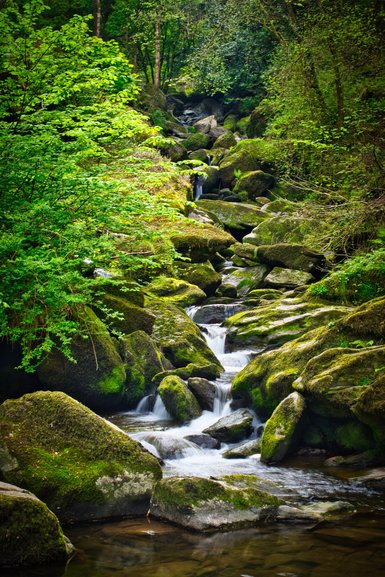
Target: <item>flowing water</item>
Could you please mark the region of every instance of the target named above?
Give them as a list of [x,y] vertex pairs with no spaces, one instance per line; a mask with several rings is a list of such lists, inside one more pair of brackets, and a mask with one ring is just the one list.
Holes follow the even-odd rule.
[[[218,476],[231,473],[249,473],[272,480],[281,487],[281,496],[293,501],[307,503],[319,500],[347,500],[355,506],[356,512],[336,522],[322,522],[312,526],[275,525],[222,534],[197,534],[151,519],[129,520],[104,524],[90,524],[66,529],[66,533],[79,551],[65,568],[61,567],[4,572],[3,577],[338,577],[385,576],[385,496],[360,483],[359,472],[324,469],[312,460],[294,459],[283,467],[267,467],[260,463],[258,454],[246,459],[226,459],[221,455],[229,447],[224,445],[218,450],[201,448],[184,437],[200,432],[231,411],[229,392],[234,375],[259,351],[253,350],[226,353],[226,331],[223,325],[224,319],[242,309],[242,304],[236,303],[228,305],[208,305],[201,307],[191,307],[187,312],[193,320],[197,321],[207,342],[226,370],[221,378],[215,381],[216,395],[213,412],[204,411],[202,416],[186,425],[177,426],[168,414],[160,398],[151,395],[142,400],[135,411],[113,416],[109,419],[164,461],[164,476]],[[255,427],[261,424],[255,416]]]

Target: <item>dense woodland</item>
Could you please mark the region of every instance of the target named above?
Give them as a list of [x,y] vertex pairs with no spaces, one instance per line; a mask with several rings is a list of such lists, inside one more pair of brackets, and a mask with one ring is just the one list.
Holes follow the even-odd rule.
[[[309,545],[312,557],[303,557],[301,532],[298,575],[334,575],[370,572],[383,561],[383,533],[367,539],[366,530],[379,513],[385,480],[385,0],[3,0],[0,7],[0,508],[0,567],[64,561],[74,553],[59,524],[107,521],[146,514],[198,532],[254,528],[260,523],[316,523],[328,555]],[[368,518],[345,548],[347,532],[327,534],[329,521],[357,511]],[[137,553],[129,535],[128,562],[150,556],[149,575],[154,576],[152,548],[142,540]],[[264,566],[256,548],[246,544],[252,564],[238,567],[244,555],[235,552],[238,574]],[[293,564],[284,562],[280,553],[265,568],[281,576],[298,574]],[[221,556],[229,541],[211,541],[192,559],[191,577],[204,549]],[[301,460],[294,471],[280,467],[278,485],[270,466],[291,458]],[[199,455],[190,470],[182,468],[186,447]],[[166,553],[158,534],[138,529],[140,540],[149,538]],[[113,545],[113,574],[126,557]],[[69,566],[68,576],[82,574],[82,557]],[[201,575],[231,574],[204,564]],[[159,532],[178,555],[169,529]],[[124,531],[119,529],[119,547],[123,547]]]

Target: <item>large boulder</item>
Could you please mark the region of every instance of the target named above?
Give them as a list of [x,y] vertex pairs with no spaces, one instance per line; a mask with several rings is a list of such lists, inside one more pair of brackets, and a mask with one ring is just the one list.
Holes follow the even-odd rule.
[[279,289],[283,288],[292,289],[299,286],[310,284],[316,280],[312,274],[304,271],[286,268],[276,267],[265,277],[264,282],[265,286],[269,288]]
[[290,452],[296,448],[296,442],[300,436],[300,427],[304,416],[306,405],[304,398],[298,393],[294,392],[281,402],[275,410],[265,426],[262,438],[261,447],[261,462],[269,464],[274,464],[284,459]]
[[154,387],[153,378],[159,373],[172,369],[172,365],[164,356],[160,351],[152,339],[143,331],[137,331],[124,337],[122,344],[122,355],[126,370],[126,397],[128,406],[135,407],[144,396],[148,395],[154,391]]
[[185,307],[199,303],[207,296],[199,287],[184,280],[160,276],[153,280],[150,284],[145,287],[145,294],[151,297],[160,298],[165,302],[172,303]]
[[237,348],[251,346],[272,345],[277,346],[294,339],[311,329],[336,321],[352,310],[348,307],[325,305],[315,302],[310,302],[295,296],[283,296],[273,295],[275,300],[257,300],[257,307],[233,315],[226,320],[226,324],[229,328],[227,340],[229,345]]
[[[97,307],[97,311],[100,317],[114,330],[120,333],[129,334],[138,330],[142,330],[149,334],[151,334],[155,318],[151,313],[144,308],[140,307],[123,297],[110,295],[103,296],[103,308]],[[106,313],[106,308],[109,313]]]
[[231,131],[226,131],[226,132],[217,138],[214,144],[213,148],[216,149],[221,148],[226,149],[230,149],[235,146],[236,146],[237,142],[237,141],[234,135]]
[[215,270],[209,260],[205,263],[188,263],[180,262],[176,263],[176,273],[178,278],[197,286],[204,291],[207,296],[212,296],[222,281],[221,275],[215,271]]
[[[267,521],[274,521],[278,507],[282,503],[278,498],[254,487],[252,481],[253,477],[247,476],[243,485],[236,485],[232,477],[225,477],[221,480],[208,479],[196,477],[181,478],[177,477],[165,479],[157,484],[152,500],[150,512],[155,516],[196,531],[221,531],[238,529],[254,526],[259,523]],[[240,475],[236,477],[242,478],[244,476]]]
[[[186,379],[191,376],[202,376],[207,378],[208,369],[212,370],[208,378],[214,378],[219,376],[223,370],[217,358],[208,346],[203,338],[199,329],[195,324],[188,316],[184,310],[172,304],[166,303],[159,299],[148,298],[146,302],[148,307],[156,316],[153,333],[153,337],[156,343],[162,352],[176,369],[181,368],[190,367],[190,374],[183,374],[183,378]],[[198,372],[201,366],[202,371]]]
[[23,486],[41,498],[60,519],[66,522],[87,521],[141,514],[146,513],[155,482],[161,477],[161,469],[157,460],[123,432],[62,392],[38,392],[26,395],[20,399],[4,402],[0,407],[0,475],[7,482]]
[[77,312],[77,317],[80,323],[80,330],[74,337],[71,344],[72,355],[75,362],[71,362],[58,350],[51,351],[38,369],[38,376],[41,384],[45,389],[62,391],[95,410],[105,412],[121,408],[124,397],[126,375],[123,362],[117,351],[105,325],[90,308],[85,307]]
[[209,166],[204,169],[205,177],[202,184],[202,188],[203,194],[206,194],[218,190],[220,182],[219,176],[219,172],[218,167],[214,166]]
[[246,204],[232,203],[221,200],[201,200],[197,203],[199,208],[201,208],[214,218],[219,220],[231,233],[235,234],[249,231],[266,218],[266,214],[262,212],[259,208],[253,205]]
[[223,458],[230,459],[240,459],[249,457],[253,455],[261,453],[261,438],[258,439],[254,439],[241,444],[228,450],[223,454]]
[[199,403],[200,407],[204,410],[213,411],[214,407],[214,401],[216,397],[216,393],[217,389],[215,385],[211,382],[206,379],[198,377],[193,377],[188,379],[188,387],[192,392]]
[[173,222],[168,222],[168,230],[162,226],[165,235],[168,235],[177,251],[185,257],[188,257],[192,262],[196,263],[205,262],[211,259],[218,253],[223,251],[236,241],[229,233],[218,227],[203,223],[188,221],[186,219],[177,223]]
[[284,215],[286,216],[276,216],[266,219],[257,225],[250,234],[244,237],[243,241],[253,245],[267,245],[287,243],[306,245],[311,243],[312,247],[317,241],[317,235],[322,231],[325,235],[325,228],[327,225],[319,220],[317,221],[308,216],[304,217],[298,216]]
[[253,431],[253,427],[252,425],[254,417],[250,411],[246,409],[238,409],[238,410],[220,419],[202,432],[208,434],[222,442],[235,443],[249,437]]
[[57,518],[48,508],[45,504],[34,495],[26,490],[0,481],[0,567],[16,567],[50,563],[65,563],[74,550],[71,544],[64,536]]
[[238,193],[246,190],[249,200],[253,200],[264,195],[273,189],[275,185],[275,178],[270,174],[266,173],[261,170],[259,170],[244,173],[237,181],[233,192]]
[[199,133],[208,134],[212,129],[217,127],[218,124],[216,119],[214,115],[209,116],[201,119],[194,123],[193,128]]
[[158,392],[169,414],[178,422],[183,423],[198,417],[201,415],[201,410],[197,400],[193,394],[188,388],[185,382],[177,376],[171,375],[163,379],[158,388]]
[[224,187],[232,186],[236,184],[236,175],[260,170],[269,172],[280,155],[280,150],[276,145],[270,144],[262,139],[248,139],[240,141],[220,163],[220,177]]
[[325,271],[326,261],[325,256],[302,245],[281,243],[273,245],[262,245],[257,247],[256,252],[258,258],[261,263],[269,265],[271,267],[279,267],[304,271],[312,274],[318,276]]
[[212,147],[213,141],[212,136],[206,133],[197,132],[189,135],[183,142],[183,146],[189,151],[194,151],[202,149],[208,149]]

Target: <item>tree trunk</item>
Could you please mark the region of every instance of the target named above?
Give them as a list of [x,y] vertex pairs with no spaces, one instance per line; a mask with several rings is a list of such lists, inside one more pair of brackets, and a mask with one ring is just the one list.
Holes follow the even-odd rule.
[[101,0],[95,0],[94,7],[94,12],[95,16],[94,23],[94,35],[98,37],[102,36],[101,35],[101,23],[102,15]]
[[162,25],[161,18],[161,14],[159,13],[156,18],[155,35],[155,77],[154,86],[155,90],[159,90],[161,82],[161,23]]

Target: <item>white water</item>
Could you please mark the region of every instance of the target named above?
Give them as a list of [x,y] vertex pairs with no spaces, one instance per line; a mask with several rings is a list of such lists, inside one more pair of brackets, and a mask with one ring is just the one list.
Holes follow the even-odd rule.
[[200,199],[203,193],[203,185],[206,179],[207,178],[203,175],[201,175],[197,177],[195,185],[195,191],[194,200],[196,201]]

